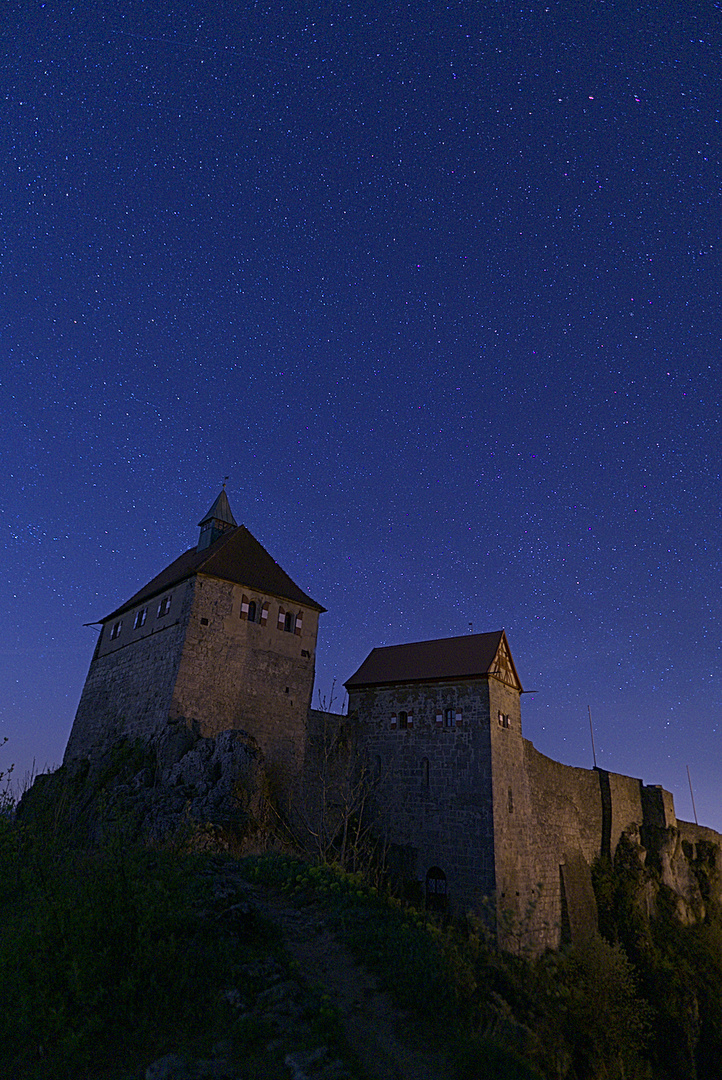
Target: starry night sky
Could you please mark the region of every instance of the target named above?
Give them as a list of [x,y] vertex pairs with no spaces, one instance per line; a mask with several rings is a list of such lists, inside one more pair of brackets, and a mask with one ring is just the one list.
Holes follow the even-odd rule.
[[0,27],[5,98],[0,196],[3,494],[0,653],[0,768],[14,760],[16,776],[60,762],[95,643],[95,630],[82,624],[102,618],[198,538],[197,526],[227,477],[231,508],[299,585],[323,605],[316,684],[327,704],[373,646],[505,628],[525,690],[522,726],[540,751],[572,765],[592,767],[588,706],[592,711],[598,765],[671,789],[679,817],[693,819],[686,767],[690,767],[699,821],[722,830],[722,748],[720,496],[720,122],[720,2],[465,3],[209,3],[126,0],[121,4],[22,1]]

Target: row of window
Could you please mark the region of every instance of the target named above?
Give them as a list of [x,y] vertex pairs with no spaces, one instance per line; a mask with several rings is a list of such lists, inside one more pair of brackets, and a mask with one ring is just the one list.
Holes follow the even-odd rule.
[[[263,626],[267,625],[269,606],[268,602],[262,602],[250,599],[244,594],[241,600],[240,619],[253,623],[257,623]],[[279,606],[277,625],[278,630],[301,636],[303,627],[303,614],[301,610],[294,612]]]
[[[245,620],[265,626],[268,618],[269,606],[267,602],[261,603],[243,596],[241,606],[240,617]],[[277,629],[284,632],[289,632],[301,637],[303,625],[303,611],[294,612],[286,610],[281,605],[278,616]],[[145,607],[136,611],[133,623],[133,631],[141,628],[146,624],[149,608]],[[156,618],[160,619],[167,615],[170,609],[172,598],[172,594],[162,598],[158,605]],[[122,634],[123,620],[119,619],[112,625],[110,633],[110,640],[115,640]],[[208,619],[201,619],[202,625],[208,625]]]
[[[156,617],[158,619],[162,618],[168,614],[171,605],[172,595],[169,595],[161,599],[158,605]],[[136,611],[133,623],[133,629],[136,630],[144,626],[147,619],[149,608],[145,607]],[[110,635],[110,640],[116,640],[121,634],[124,620],[120,619],[115,622],[111,628]]]
[[[441,712],[436,713],[436,725],[437,729],[450,729],[463,725],[463,711],[452,708],[448,708]],[[390,719],[390,725],[392,729],[407,730],[413,728],[414,717],[412,712],[401,711],[398,713],[392,713]]]
[[[448,708],[441,712],[436,713],[436,729],[451,729],[463,726],[463,711],[453,708]],[[413,712],[400,711],[399,713],[392,713],[390,717],[390,725],[392,729],[407,730],[413,728]],[[505,714],[499,711],[498,716],[498,726],[509,729],[511,725],[511,718],[509,714]]]

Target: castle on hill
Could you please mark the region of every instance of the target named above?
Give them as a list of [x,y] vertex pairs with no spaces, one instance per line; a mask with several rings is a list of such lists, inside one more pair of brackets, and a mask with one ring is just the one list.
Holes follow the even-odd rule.
[[[398,875],[421,886],[430,906],[481,910],[492,897],[508,931],[507,945],[519,932],[534,950],[586,935],[597,920],[590,869],[599,856],[613,856],[621,839],[653,854],[663,884],[674,893],[680,919],[702,918],[705,902],[694,867],[702,862],[719,867],[722,836],[709,829],[676,819],[672,795],[660,787],[605,770],[572,768],[542,755],[522,733],[521,705],[522,685],[504,631],[375,648],[346,683],[357,752],[368,765],[373,812],[388,838],[390,858]],[[298,789],[313,771],[319,713],[311,712],[318,621],[325,608],[299,588],[244,526],[236,524],[224,489],[201,522],[198,542],[104,618],[65,754],[65,764],[96,756],[124,737],[154,741],[184,727],[209,738],[229,729],[243,729],[255,738],[277,783]],[[722,884],[716,875],[716,899],[722,902]]]
[[123,737],[157,739],[170,728],[188,725],[200,736],[211,737],[229,728],[245,729],[256,738],[269,762],[284,775],[298,774],[304,764],[306,723],[313,690],[318,617],[325,609],[299,588],[244,526],[236,524],[224,489],[200,523],[200,540],[100,622],[101,629],[66,750],[64,761],[94,756]]

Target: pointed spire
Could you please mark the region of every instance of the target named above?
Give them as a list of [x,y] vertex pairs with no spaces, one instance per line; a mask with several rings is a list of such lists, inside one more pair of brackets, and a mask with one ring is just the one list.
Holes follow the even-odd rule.
[[208,547],[225,532],[238,526],[232,514],[226,493],[225,480],[221,491],[208,512],[199,524],[201,530],[197,550],[202,550]]

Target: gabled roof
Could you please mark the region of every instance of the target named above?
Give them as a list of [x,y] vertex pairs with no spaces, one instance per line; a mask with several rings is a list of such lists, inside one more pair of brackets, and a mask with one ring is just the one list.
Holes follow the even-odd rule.
[[225,533],[206,548],[200,551],[196,547],[190,548],[117,609],[100,621],[105,622],[198,574],[208,575],[282,598],[323,612],[327,610],[303,592],[245,527],[241,525]]
[[476,678],[491,675],[498,675],[508,682],[509,667],[521,690],[521,685],[515,670],[504,630],[487,633],[424,641],[374,649],[356,672],[345,684],[347,689],[412,682],[429,682]]

